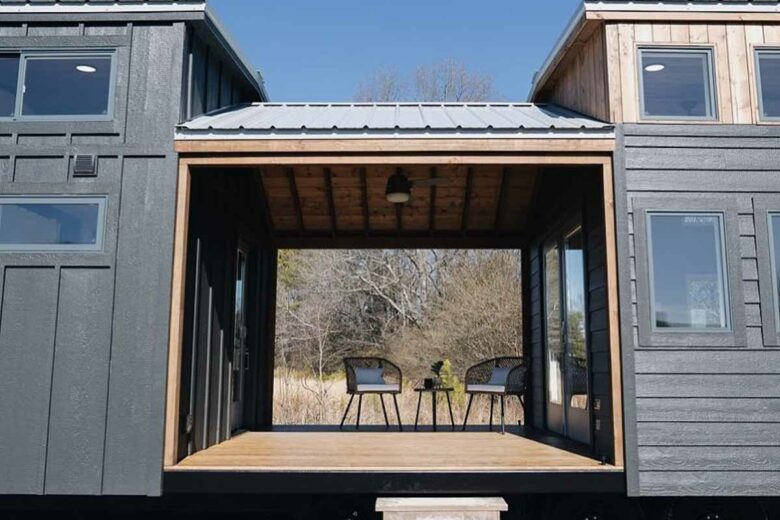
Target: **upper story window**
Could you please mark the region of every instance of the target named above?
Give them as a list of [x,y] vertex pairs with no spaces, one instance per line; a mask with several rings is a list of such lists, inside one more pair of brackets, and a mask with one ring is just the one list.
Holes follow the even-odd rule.
[[30,120],[41,119],[105,120],[111,118],[113,106],[114,62],[114,53],[109,51],[89,52],[40,52],[24,51],[17,53],[0,53],[0,117]]
[[709,49],[646,49],[639,49],[641,111],[642,119],[657,120],[711,120],[716,118],[715,103],[715,91],[713,78],[712,53]]
[[756,63],[759,109],[760,118],[764,120],[780,119],[780,50],[756,50]]
[[730,330],[727,280],[726,275],[722,215],[713,213],[680,213],[652,212],[647,214],[652,327],[656,330]]
[[0,201],[0,251],[53,251],[76,250],[101,250],[104,224],[105,197],[2,197]]

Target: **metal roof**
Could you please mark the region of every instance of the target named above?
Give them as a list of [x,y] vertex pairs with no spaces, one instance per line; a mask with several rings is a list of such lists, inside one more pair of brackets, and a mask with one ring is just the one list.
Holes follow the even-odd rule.
[[247,58],[219,18],[205,0],[0,0],[0,15],[49,15],[92,14],[96,15],[127,14],[168,14],[201,13],[209,29],[226,51],[236,63],[247,79],[258,92],[263,100],[268,98],[262,77]]
[[506,103],[259,103],[234,106],[199,117],[178,127],[177,139],[240,138],[291,137],[295,138],[332,136],[339,137],[408,137],[416,135],[430,136],[535,137],[564,134],[575,137],[611,137],[613,126],[552,104]]

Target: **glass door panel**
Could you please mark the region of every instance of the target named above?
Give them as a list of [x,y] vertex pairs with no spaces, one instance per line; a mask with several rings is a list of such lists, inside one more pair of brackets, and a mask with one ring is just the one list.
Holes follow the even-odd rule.
[[564,348],[562,324],[560,272],[560,258],[559,249],[557,243],[546,247],[544,257],[545,342],[545,359],[547,428],[561,434],[565,434],[564,419]]
[[246,358],[247,352],[246,348],[247,324],[246,320],[247,278],[247,255],[246,248],[240,244],[237,251],[234,284],[234,314],[232,343],[233,347],[230,374],[231,381],[230,388],[230,433],[240,428],[243,422],[243,399],[245,378]]
[[566,405],[565,415],[567,435],[573,439],[588,444],[590,443],[590,410],[588,383],[588,354],[587,350],[585,262],[582,231],[578,228],[564,239],[565,252],[563,269],[565,298],[565,353],[566,365],[565,369]]

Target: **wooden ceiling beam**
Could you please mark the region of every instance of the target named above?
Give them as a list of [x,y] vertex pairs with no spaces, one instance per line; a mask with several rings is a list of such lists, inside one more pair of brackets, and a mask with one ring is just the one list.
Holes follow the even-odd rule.
[[366,236],[370,236],[370,219],[369,202],[367,180],[367,173],[365,167],[361,167],[359,170],[361,186],[362,207],[363,211],[364,235]]
[[[429,230],[432,235],[435,233],[436,225],[436,206],[437,186],[433,184],[430,191],[429,219]],[[434,179],[438,178],[438,171],[436,167],[432,167],[430,170],[430,177]]]
[[465,237],[458,233],[438,233],[432,236],[426,232],[418,233],[407,232],[400,237],[392,231],[384,234],[373,233],[369,238],[360,233],[354,234],[340,234],[334,237],[329,234],[317,233],[307,233],[302,236],[291,234],[277,235],[273,242],[274,246],[280,249],[521,249],[525,244],[525,237],[521,234],[517,234],[496,236],[491,233],[470,234]]
[[466,185],[464,195],[463,210],[461,222],[461,232],[464,236],[468,230],[468,224],[470,213],[471,197],[473,188],[474,170],[471,166],[467,170]]
[[338,229],[335,204],[333,190],[332,173],[330,168],[326,167],[324,170],[324,178],[325,188],[332,233],[334,235],[338,234]]
[[284,169],[288,181],[289,187],[293,201],[293,204],[296,217],[296,222],[299,234],[303,234],[305,230],[304,225],[301,201],[300,198],[293,168],[289,167]]
[[494,221],[494,229],[496,235],[500,233],[502,219],[505,211],[507,195],[507,187],[510,170],[508,167],[503,168],[497,203]]

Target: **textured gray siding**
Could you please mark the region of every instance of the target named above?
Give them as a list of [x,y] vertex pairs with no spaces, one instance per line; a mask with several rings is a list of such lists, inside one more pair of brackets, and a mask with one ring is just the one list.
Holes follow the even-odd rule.
[[[762,327],[762,319],[774,316],[770,280],[760,280],[759,273],[769,265],[766,233],[757,233],[756,223],[766,218],[766,209],[780,210],[780,130],[776,127],[641,125],[625,125],[621,128],[616,162],[616,176],[622,341],[624,368],[627,478],[630,495],[776,495],[780,487],[780,350]],[[643,273],[637,267],[636,251],[642,251],[633,208],[637,199],[664,199],[678,205],[709,205],[735,214],[737,223],[725,238],[727,250],[734,253],[738,283],[731,283],[732,307],[745,318],[736,331],[734,344],[703,346],[693,337],[684,345],[661,347],[638,334],[639,317],[643,312]]]
[[[0,122],[0,194],[100,195],[107,196],[107,216],[103,251],[93,253],[0,253],[2,309],[0,328],[0,493],[78,495],[112,494],[153,495],[160,494],[171,260],[177,163],[173,148],[173,128],[180,118],[185,23],[0,24],[0,48],[77,47],[116,47],[118,74],[113,122]],[[79,152],[98,155],[98,178],[74,178],[70,171],[73,156]]]

